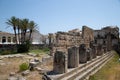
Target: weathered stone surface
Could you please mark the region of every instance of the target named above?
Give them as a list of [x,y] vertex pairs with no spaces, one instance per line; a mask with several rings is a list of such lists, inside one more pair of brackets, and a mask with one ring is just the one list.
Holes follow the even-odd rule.
[[90,28],[86,26],[83,26],[82,29],[82,36],[84,40],[84,45],[85,43],[86,48],[90,48],[90,42],[93,41],[94,41],[94,33],[93,29]]
[[29,63],[29,66],[31,71],[35,69],[34,68],[38,65],[39,62],[37,62],[33,61]]
[[38,55],[33,53],[28,53],[28,55],[35,57]]
[[82,31],[81,31],[78,29],[74,29],[70,31],[66,32],[58,32],[54,34],[49,34],[49,42],[50,40],[49,45],[51,49],[50,53],[51,51],[51,55],[55,56],[54,55],[54,53],[58,50],[60,50],[67,53],[67,49],[70,47],[77,45],[78,46],[83,43],[85,44],[87,48],[91,47],[89,46],[90,42],[94,40],[93,30],[90,28],[86,26],[83,26]]
[[79,48],[75,46],[73,47],[68,49],[68,66],[69,68],[73,68],[78,67],[79,63]]
[[87,61],[87,55],[86,51],[85,44],[81,44],[79,48],[79,63],[86,63]]
[[108,52],[107,51],[107,48],[104,44],[103,49],[104,53]]
[[28,80],[24,77],[18,77],[18,80]]
[[87,59],[88,61],[92,60],[93,54],[92,53],[92,49],[91,48],[87,48],[86,51],[87,55]]
[[118,44],[119,40],[119,28],[115,26],[107,26],[105,27],[100,30],[94,30],[94,40],[96,44],[105,45],[108,51],[113,49],[111,48],[114,48],[114,45]]
[[10,72],[9,76],[15,76],[15,72]]
[[92,50],[92,52],[93,58],[96,58],[97,54],[97,45],[93,45]]
[[6,80],[25,80],[27,79],[21,76],[11,76]]
[[6,80],[18,80],[18,78],[14,76],[10,77]]
[[38,58],[36,58],[35,57],[34,62],[38,62],[39,63],[40,62]]
[[25,72],[24,70],[21,74],[23,75],[21,76],[25,76],[29,74],[30,72],[31,71],[27,70]]
[[60,51],[56,51],[54,58],[54,72],[57,73],[61,74],[67,72],[67,68],[68,66],[67,63],[68,65],[67,60],[67,56],[65,52]]
[[103,53],[102,49],[102,45],[98,45],[97,50],[97,56],[101,56]]
[[43,70],[43,69],[39,67],[35,67],[36,70],[39,71]]

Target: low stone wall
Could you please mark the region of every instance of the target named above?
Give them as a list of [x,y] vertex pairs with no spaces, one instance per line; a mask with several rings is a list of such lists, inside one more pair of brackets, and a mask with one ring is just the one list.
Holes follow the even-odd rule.
[[[16,50],[16,45],[14,44],[0,44],[0,51],[9,50]],[[40,44],[32,44],[30,49],[38,49],[48,47],[48,45]]]
[[0,44],[0,51],[9,50],[16,50],[16,45],[14,44]]

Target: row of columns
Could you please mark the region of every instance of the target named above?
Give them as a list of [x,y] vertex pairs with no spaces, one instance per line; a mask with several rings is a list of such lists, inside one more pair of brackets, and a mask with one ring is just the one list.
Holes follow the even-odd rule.
[[56,51],[55,55],[54,56],[54,72],[56,73],[63,74],[61,73],[66,73],[68,68],[73,68],[78,67],[80,63],[86,63],[88,61],[92,60],[92,59],[97,57],[95,56],[100,56],[104,53],[105,53],[107,49],[106,49],[105,45],[104,47],[100,45],[93,45],[92,48],[87,48],[86,50],[85,44],[81,44],[79,47],[75,46],[68,49],[68,53],[67,53],[60,51]]

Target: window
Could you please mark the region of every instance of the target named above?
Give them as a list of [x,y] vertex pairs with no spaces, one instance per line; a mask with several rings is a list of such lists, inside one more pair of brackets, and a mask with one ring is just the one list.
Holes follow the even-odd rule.
[[13,41],[15,44],[15,37],[13,37]]
[[5,43],[6,41],[6,37],[4,35],[2,38],[2,43]]
[[11,37],[8,37],[8,42],[11,42]]

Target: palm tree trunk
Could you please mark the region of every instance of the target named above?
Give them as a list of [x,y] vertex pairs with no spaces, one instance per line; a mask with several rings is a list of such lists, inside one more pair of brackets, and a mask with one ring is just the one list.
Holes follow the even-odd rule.
[[24,40],[24,33],[23,35],[24,31],[22,29],[21,31],[21,44],[23,44]]
[[20,44],[20,29],[18,27],[18,41],[19,39],[18,44]]
[[26,28],[24,31],[24,43],[26,40]]
[[30,30],[29,39],[30,42],[31,40],[31,38],[32,30]]
[[17,38],[16,27],[15,26],[13,27],[15,35],[15,41],[17,45],[18,43],[17,42]]

